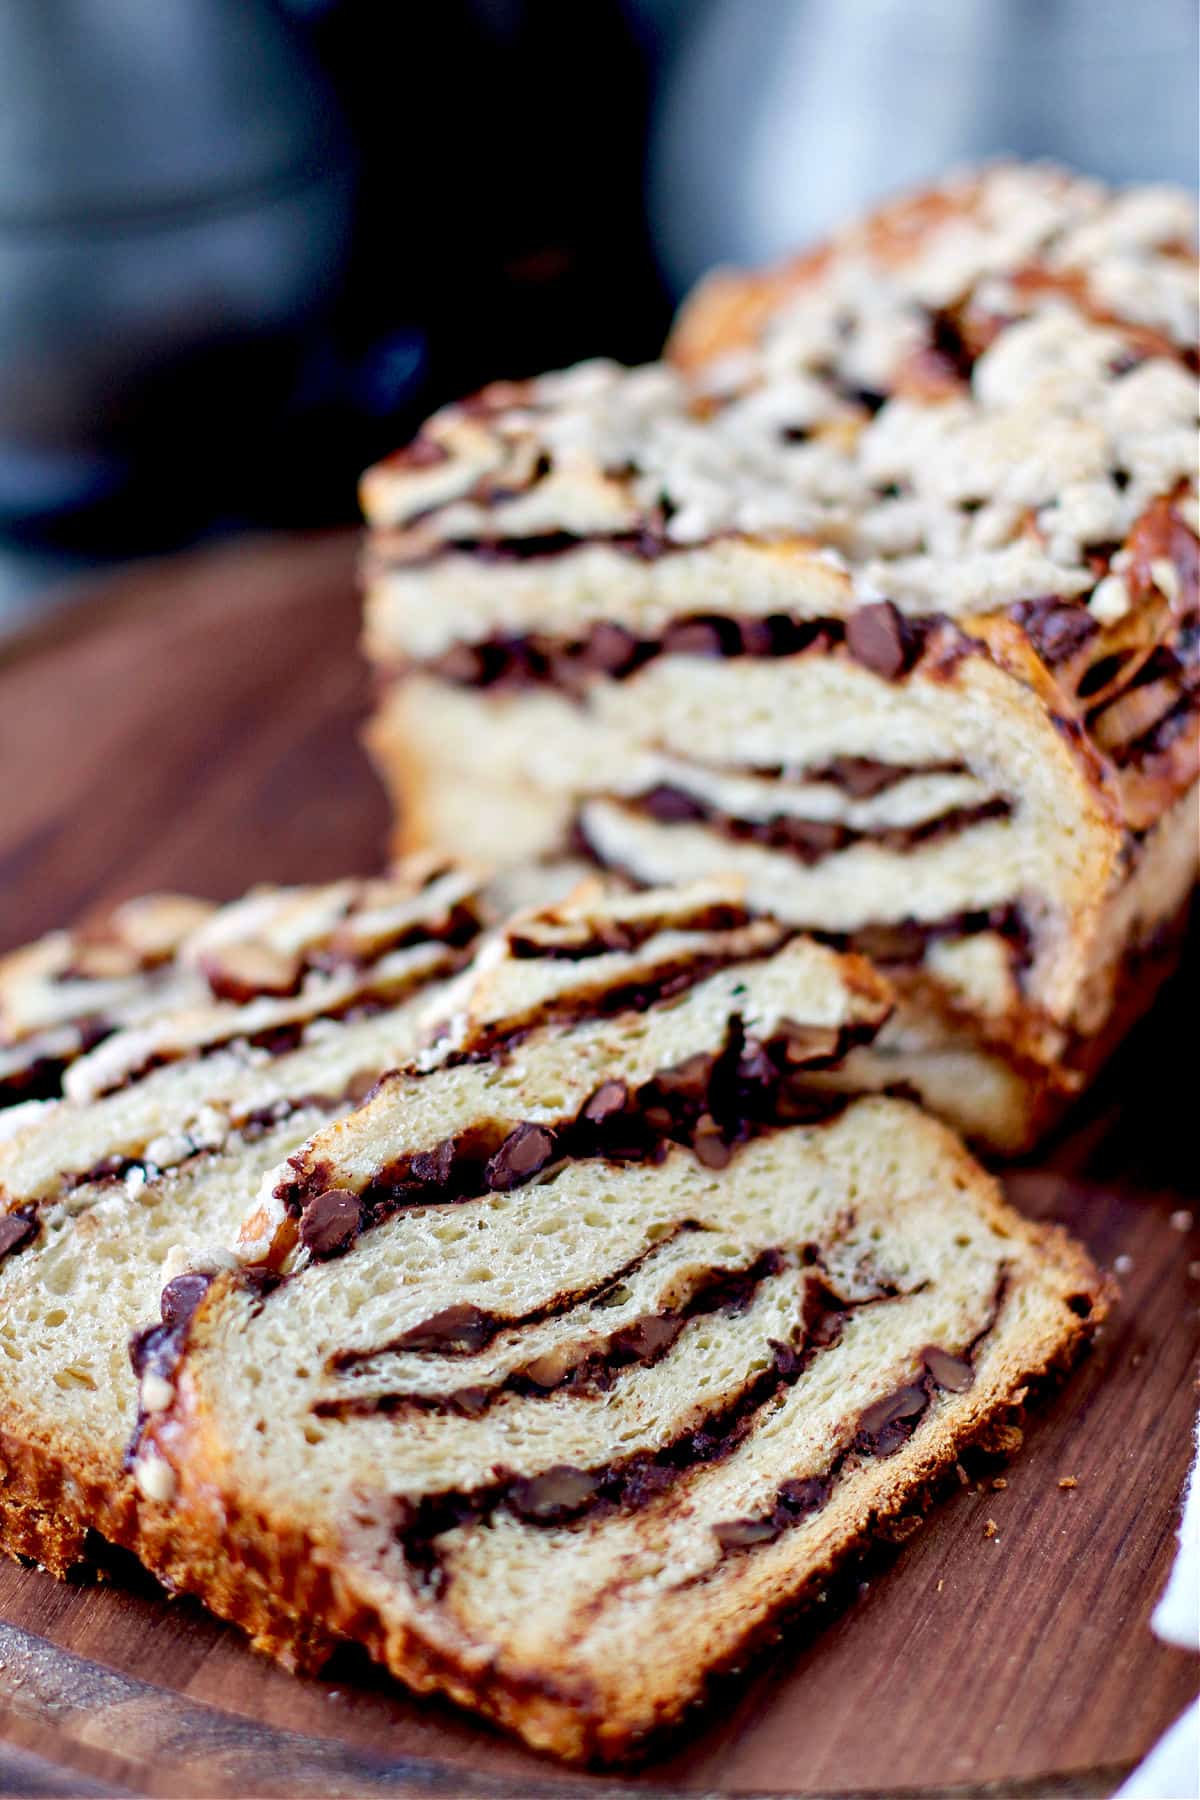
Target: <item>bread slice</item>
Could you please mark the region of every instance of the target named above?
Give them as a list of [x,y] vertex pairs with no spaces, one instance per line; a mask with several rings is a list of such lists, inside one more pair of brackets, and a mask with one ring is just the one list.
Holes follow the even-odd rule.
[[162,892],[124,902],[72,931],[57,931],[0,959],[0,1108],[58,1094],[64,1071],[72,1061],[116,1030],[197,996],[197,983],[174,959],[180,941],[212,914],[211,903],[186,896]]
[[[13,1128],[0,1143],[0,1460],[0,1544],[61,1574],[89,1558],[97,1535],[136,1552],[139,1547],[138,1495],[125,1455],[136,1420],[136,1386],[127,1356],[130,1334],[156,1312],[162,1283],[181,1266],[218,1267],[262,1175],[325,1121],[349,1109],[383,1071],[416,1053],[431,996],[459,969],[480,926],[482,901],[476,877],[419,859],[387,879],[259,891],[222,909],[206,908],[156,979],[157,1011],[144,990],[125,1011],[126,1024],[68,1065],[59,1097],[8,1109]],[[272,1630],[268,1607],[254,1626],[268,1640]]]
[[1028,1146],[1054,1118],[1171,966],[1162,945],[1194,885],[1200,727],[1200,563],[1196,489],[1196,277],[1190,201],[1166,189],[1117,193],[1059,171],[1008,166],[956,181],[864,221],[795,266],[706,286],[684,310],[670,362],[628,371],[603,363],[494,388],[436,415],[410,446],[363,478],[370,527],[366,645],[385,683],[370,742],[397,802],[399,842],[445,849],[464,840],[499,860],[573,848],[646,884],[736,870],[754,906],[880,959],[901,994],[893,1022],[853,1079],[910,1086],[978,1141],[1009,1152]]
[[552,911],[511,923],[458,982],[434,1064],[390,1075],[357,1111],[327,1127],[268,1176],[240,1240],[241,1268],[181,1277],[164,1293],[163,1323],[139,1340],[143,1408],[136,1457],[152,1564],[155,1507],[164,1555],[188,1546],[181,1580],[227,1616],[245,1617],[247,1589],[263,1582],[292,1612],[358,1640],[413,1688],[442,1691],[567,1759],[628,1758],[700,1696],[708,1680],[953,1464],[965,1445],[1008,1419],[1031,1381],[1070,1357],[1104,1309],[1103,1285],[1085,1254],[1059,1233],[1022,1222],[948,1131],[903,1101],[813,1093],[809,1077],[883,1022],[889,997],[868,967],[725,904],[682,893],[611,898],[585,891]]

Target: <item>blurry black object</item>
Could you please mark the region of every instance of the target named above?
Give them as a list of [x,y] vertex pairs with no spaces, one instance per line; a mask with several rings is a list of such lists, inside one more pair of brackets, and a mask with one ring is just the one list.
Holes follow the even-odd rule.
[[377,0],[290,0],[291,11],[310,20],[311,42],[352,124],[360,163],[358,213],[340,347],[349,361],[356,451],[359,463],[398,444],[435,405],[496,378],[524,376],[597,354],[635,361],[657,354],[670,319],[670,302],[651,250],[642,190],[655,32],[636,33],[619,0],[437,0],[437,4],[379,4]]
[[186,540],[219,523],[314,524],[354,516],[354,478],[365,461],[405,438],[434,404],[496,375],[520,374],[598,352],[635,357],[655,352],[668,311],[648,247],[641,196],[647,88],[641,54],[614,0],[438,0],[437,5],[395,5],[372,0],[0,0],[0,539],[92,555],[128,554]]
[[294,388],[308,333],[333,298],[350,231],[350,161],[325,85],[271,0],[4,0],[0,7],[0,523],[11,536],[70,545],[152,547],[191,530],[247,490],[272,443],[272,429]]

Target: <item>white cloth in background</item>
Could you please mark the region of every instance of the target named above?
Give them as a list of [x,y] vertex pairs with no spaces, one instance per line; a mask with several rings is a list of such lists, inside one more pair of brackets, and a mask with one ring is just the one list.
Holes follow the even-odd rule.
[[1198,1420],[1196,1450],[1186,1488],[1179,1532],[1179,1548],[1168,1582],[1152,1616],[1151,1625],[1156,1635],[1179,1647],[1200,1651],[1200,1420]]
[[[1161,1639],[1183,1648],[1200,1652],[1200,1422],[1198,1418],[1196,1451],[1186,1486],[1177,1555],[1166,1586],[1152,1617],[1152,1629]],[[1196,1800],[1200,1793],[1200,1699],[1181,1716],[1119,1790],[1116,1800]]]

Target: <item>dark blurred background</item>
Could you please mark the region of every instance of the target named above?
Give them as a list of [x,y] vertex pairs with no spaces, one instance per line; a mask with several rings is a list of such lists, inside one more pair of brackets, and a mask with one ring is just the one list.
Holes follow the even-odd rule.
[[242,528],[310,526],[352,520],[360,467],[404,439],[435,404],[497,375],[516,375],[601,353],[632,361],[655,355],[680,292],[715,259],[758,260],[786,252],[875,195],[985,154],[1052,155],[1108,178],[1197,180],[1197,7],[1189,0],[744,0],[0,0],[0,628],[70,572]]

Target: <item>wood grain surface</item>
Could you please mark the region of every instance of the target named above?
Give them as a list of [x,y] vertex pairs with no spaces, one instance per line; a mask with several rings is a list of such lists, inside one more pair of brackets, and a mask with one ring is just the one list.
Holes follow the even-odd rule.
[[[1170,1563],[1200,1356],[1200,1245],[1195,1230],[1193,975],[1181,975],[1056,1144],[1007,1179],[1013,1200],[1034,1215],[1063,1219],[1121,1279],[1122,1298],[1089,1359],[1031,1420],[1024,1446],[1007,1465],[973,1469],[909,1541],[854,1572],[741,1681],[727,1684],[667,1758],[623,1778],[567,1774],[445,1705],[412,1699],[363,1660],[348,1656],[320,1680],[296,1680],[263,1661],[189,1602],[169,1602],[132,1569],[103,1586],[66,1586],[11,1563],[0,1566],[0,1793],[206,1795],[349,1794],[518,1796],[1108,1794],[1200,1687],[1199,1660],[1154,1641],[1147,1620]],[[357,742],[367,682],[355,655],[354,539],[338,534],[240,544],[136,569],[66,615],[0,649],[0,948],[20,942],[116,896],[168,885],[226,898],[257,879],[304,880],[379,866],[386,812]]]

